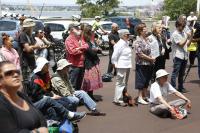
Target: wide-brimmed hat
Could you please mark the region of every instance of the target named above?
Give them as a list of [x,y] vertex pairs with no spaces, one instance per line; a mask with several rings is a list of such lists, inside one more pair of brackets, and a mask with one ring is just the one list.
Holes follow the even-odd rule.
[[164,76],[169,75],[169,74],[166,70],[162,69],[159,69],[156,73],[156,79],[157,79]]
[[66,59],[60,59],[57,63],[57,70],[61,70],[67,66],[69,66],[73,63],[69,63]]
[[22,22],[24,23],[22,24],[24,28],[29,27],[34,27],[35,26],[35,22],[31,19],[26,19]]
[[36,61],[36,67],[33,72],[36,73],[40,72],[46,64],[50,63],[49,62],[46,58],[42,57],[38,57]]

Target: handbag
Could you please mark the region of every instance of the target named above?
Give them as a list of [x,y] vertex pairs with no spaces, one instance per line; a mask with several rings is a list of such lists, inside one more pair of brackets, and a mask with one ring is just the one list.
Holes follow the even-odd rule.
[[187,110],[182,107],[174,107],[175,114],[176,115],[172,116],[172,118],[181,120],[187,117]]
[[73,127],[72,123],[68,120],[67,119],[60,125],[59,129],[59,133],[73,133]]
[[189,51],[197,51],[197,42],[191,42],[191,43],[187,49]]

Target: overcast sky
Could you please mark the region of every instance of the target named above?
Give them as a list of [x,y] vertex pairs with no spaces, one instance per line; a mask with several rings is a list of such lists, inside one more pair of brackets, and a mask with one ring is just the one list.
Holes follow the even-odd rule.
[[[16,3],[21,4],[28,3],[28,1],[30,1],[31,4],[43,5],[44,2],[46,6],[47,5],[66,5],[70,6],[71,5],[75,5],[76,1],[76,0],[0,0],[3,3],[9,3],[18,4]],[[153,0],[153,3],[152,0],[120,0],[121,2],[120,6],[121,5],[127,6],[142,5],[146,5],[158,3],[159,2],[164,0]]]

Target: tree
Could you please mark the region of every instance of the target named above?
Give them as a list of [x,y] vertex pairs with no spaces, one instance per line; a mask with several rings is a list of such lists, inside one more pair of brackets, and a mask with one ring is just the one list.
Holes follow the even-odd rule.
[[101,16],[101,15],[108,16],[109,12],[110,11],[114,8],[118,7],[119,3],[120,3],[119,0],[76,0],[76,3],[80,5],[82,13],[81,15],[84,17],[93,17],[98,15]]
[[177,19],[179,15],[183,14],[188,15],[190,15],[188,14],[192,11],[194,11],[195,13],[196,9],[197,0],[164,0],[164,15],[167,15],[171,17],[171,19]]

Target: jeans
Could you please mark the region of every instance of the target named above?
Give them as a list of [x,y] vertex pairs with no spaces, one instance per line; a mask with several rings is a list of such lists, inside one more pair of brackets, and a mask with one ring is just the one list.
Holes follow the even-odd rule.
[[73,103],[74,102],[83,102],[86,107],[90,110],[94,110],[92,109],[96,108],[96,104],[85,91],[81,90],[79,91],[75,91],[73,96],[67,96],[68,100],[69,100]]
[[67,98],[69,97],[61,97],[60,99],[56,99],[56,101],[62,105],[69,110],[75,112],[76,111],[79,104],[79,100],[71,100]]
[[175,89],[176,87],[176,78],[178,75],[178,90],[182,90],[184,88],[183,85],[183,80],[186,68],[187,62],[187,60],[183,60],[176,57],[175,57],[173,61],[174,62],[172,75],[171,76],[171,84]]
[[75,90],[80,90],[80,89],[82,85],[84,74],[84,68],[80,67],[71,66],[69,72],[69,78],[71,82],[73,87],[74,87]]
[[41,111],[44,116],[47,116],[47,119],[49,119],[61,121],[67,118],[68,118],[68,113],[69,111],[62,105],[55,100],[49,97],[43,97],[42,99],[34,103],[34,106]]

